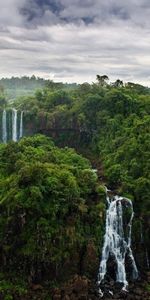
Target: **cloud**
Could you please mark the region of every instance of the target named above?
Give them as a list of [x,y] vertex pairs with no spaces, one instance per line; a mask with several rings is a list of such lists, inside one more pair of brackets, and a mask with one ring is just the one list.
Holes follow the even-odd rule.
[[116,1],[112,0],[103,1],[97,0],[35,0],[6,0],[1,4],[0,31],[0,51],[1,71],[1,76],[24,75],[24,74],[31,75],[34,73],[39,76],[49,77],[58,80],[73,82],[94,81],[97,74],[107,74],[114,80],[119,77],[127,81],[137,81],[148,85],[150,77],[150,60],[149,56],[150,48],[149,42],[150,24],[149,17],[150,9],[150,5],[149,1],[143,0],[128,0],[124,3],[120,0]]
[[24,3],[25,5],[25,0],[20,1],[18,0],[4,0],[6,1],[1,1],[0,8],[1,12],[0,17],[0,29],[2,29],[6,28],[10,26],[21,26],[23,21],[22,16],[19,12],[19,11]]
[[85,24],[90,23],[110,23],[117,19],[127,21],[131,20],[134,23],[143,26],[150,22],[148,17],[150,10],[150,4],[149,0],[126,0],[125,2],[121,0],[109,0],[105,1],[95,0],[35,0],[27,0],[22,7],[22,12],[26,17],[30,25],[36,25],[42,22],[45,26],[47,24],[66,23],[70,22],[77,23],[84,22]]

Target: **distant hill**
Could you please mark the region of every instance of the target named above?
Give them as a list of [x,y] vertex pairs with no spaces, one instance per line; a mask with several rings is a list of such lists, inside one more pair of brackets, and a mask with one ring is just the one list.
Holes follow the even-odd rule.
[[60,82],[56,83],[50,80],[46,80],[42,78],[37,77],[33,75],[31,77],[25,76],[19,78],[19,77],[4,78],[0,79],[0,87],[1,91],[3,89],[5,93],[7,100],[13,100],[21,96],[28,95],[33,95],[36,89],[41,89],[46,85],[56,88],[67,89],[71,89],[76,87],[76,84],[64,84]]

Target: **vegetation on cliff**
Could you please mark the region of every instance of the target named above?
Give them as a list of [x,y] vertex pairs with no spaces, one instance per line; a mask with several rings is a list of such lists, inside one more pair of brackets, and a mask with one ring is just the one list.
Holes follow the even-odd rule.
[[[72,149],[67,148],[61,149],[57,148],[49,138],[40,135],[32,137],[24,138],[18,143],[12,142],[6,145],[0,145],[0,210],[1,214],[0,227],[0,233],[1,245],[0,252],[1,262],[1,285],[0,294],[2,298],[9,295],[14,295],[19,293],[17,289],[12,285],[19,286],[15,283],[17,278],[29,284],[34,283],[46,283],[50,286],[57,283],[68,279],[76,273],[91,276],[96,276],[98,261],[98,255],[103,236],[103,232],[104,194],[97,182],[97,177],[91,168],[89,161],[79,155]],[[94,262],[88,258],[89,247],[94,252]],[[6,284],[2,279],[5,278]],[[12,286],[11,290],[10,281]]]
[[[101,162],[100,180],[104,182],[112,189],[116,189],[119,193],[134,200],[135,217],[133,235],[135,255],[138,267],[146,266],[150,247],[150,233],[149,228],[150,206],[149,198],[150,194],[149,161],[150,137],[150,90],[140,85],[132,83],[125,84],[120,80],[108,85],[108,77],[97,75],[97,83],[90,84],[86,83],[67,90],[63,85],[49,83],[43,88],[36,91],[34,95],[20,97],[12,104],[7,105],[3,90],[1,94],[1,107],[8,109],[15,106],[17,110],[24,111],[24,135],[32,135],[37,132],[53,137],[57,146],[63,146],[63,150],[53,145],[52,140],[43,136],[25,137],[18,143],[11,143],[0,146],[0,166],[1,170],[0,185],[1,193],[0,197],[1,203],[0,208],[2,216],[0,226],[0,232],[2,244],[1,249],[2,273],[7,271],[7,280],[17,273],[29,282],[58,281],[66,280],[76,273],[95,277],[98,265],[98,256],[100,252],[103,234],[104,192],[98,185],[96,176],[87,160],[68,147],[75,147],[79,153],[91,158],[95,165],[95,159]],[[63,273],[64,267],[67,272]]]
[[[28,132],[30,132],[30,128],[37,128],[37,132],[42,132],[53,137],[58,145],[69,145],[74,147],[86,155],[88,151],[91,157],[96,155],[98,161],[100,158],[104,171],[104,179],[111,189],[117,189],[118,192],[134,200],[134,205],[137,218],[134,224],[135,228],[135,234],[140,231],[136,228],[143,228],[144,244],[145,249],[150,249],[149,230],[150,202],[150,180],[149,176],[150,162],[149,158],[150,142],[150,89],[137,84],[131,83],[124,84],[119,80],[112,84],[108,84],[108,76],[99,76],[96,83],[91,84],[85,83],[70,91],[65,91],[56,87],[52,89],[51,87],[46,87],[42,90],[37,91],[33,98],[25,98],[17,101],[15,106],[21,109],[29,111],[24,122],[29,125]],[[136,235],[136,248],[140,248],[141,242]]]
[[107,79],[99,80],[102,76],[98,75],[98,82],[91,85],[87,83],[78,86],[75,90],[67,91],[62,90],[56,84],[55,88],[48,86],[43,89],[36,92],[35,96],[18,99],[15,103],[17,108],[26,111],[24,131],[28,133],[36,128],[37,132],[42,132],[51,135],[55,137],[56,143],[64,145],[70,145],[75,147],[84,151],[88,147],[90,152],[100,158],[103,164],[106,178],[108,183],[111,187],[117,187],[122,191],[135,197],[142,213],[146,212],[150,209],[148,200],[149,196],[149,154],[150,144],[149,131],[150,119],[149,115],[150,109],[150,90],[140,85],[130,83],[123,85],[122,81],[118,80],[113,85],[109,85],[104,81]]

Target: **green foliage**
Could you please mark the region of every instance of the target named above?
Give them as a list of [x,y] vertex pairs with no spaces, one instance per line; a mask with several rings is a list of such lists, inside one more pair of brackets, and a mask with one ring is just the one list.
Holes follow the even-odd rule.
[[150,284],[147,284],[146,287],[146,291],[150,292]]
[[3,86],[3,85],[0,84],[0,108],[5,108],[5,107],[7,103],[6,99],[5,90]]
[[3,280],[5,279],[1,280],[0,281],[0,295],[1,299],[6,300],[13,300],[15,295],[17,295],[19,297],[25,296],[27,292],[27,289],[24,283],[25,282],[19,282],[21,281],[15,282],[13,284],[13,282],[9,280]]
[[[60,82],[56,83],[50,80],[46,80],[42,78],[37,77],[34,75],[30,76],[32,77],[25,76],[21,77],[17,77],[5,78],[0,79],[0,93],[1,95],[5,88],[6,94],[8,100],[13,100],[17,98],[18,97],[33,95],[36,90],[39,90],[45,87],[54,91],[59,89],[69,90],[73,90],[71,89],[76,88],[76,84],[64,84]],[[39,92],[36,92],[36,96],[41,98]]]
[[[97,195],[97,201],[104,200],[96,193],[97,177],[91,168],[89,161],[76,153],[75,150],[67,148],[61,149],[55,147],[51,139],[41,135],[36,136],[24,138],[18,143],[11,142],[6,145],[1,145],[0,150],[0,208],[1,214],[0,229],[1,251],[2,269],[5,269],[4,265],[7,263],[8,275],[13,268],[17,274],[25,277],[31,277],[31,280],[35,280],[44,272],[49,280],[53,278],[62,277],[57,275],[58,269],[62,270],[62,264],[71,258],[75,251],[80,252],[84,248],[89,238],[94,239],[95,248],[98,250],[102,237],[101,231],[102,227],[102,221],[100,221],[100,211],[105,209],[103,207],[96,210],[94,202],[88,203],[92,195]],[[49,268],[53,271],[49,275]],[[92,228],[89,227],[89,221],[92,225]],[[78,269],[79,260],[76,266]]]
[[[135,215],[139,218],[145,227],[144,238],[148,249],[150,247],[149,216],[150,207],[149,202],[150,192],[149,164],[150,134],[149,130],[150,126],[150,89],[134,83],[123,84],[119,79],[111,85],[107,84],[108,77],[97,75],[97,83],[67,87],[58,83],[48,82],[43,89],[38,89],[34,96],[22,97],[13,104],[18,110],[24,109],[24,135],[30,135],[36,132],[41,132],[53,136],[57,144],[64,146],[63,150],[55,147],[51,139],[41,136],[24,138],[18,143],[12,143],[0,146],[0,199],[1,207],[0,235],[3,246],[3,255],[7,262],[10,256],[14,258],[11,264],[17,268],[17,261],[25,274],[34,273],[33,277],[40,277],[38,270],[46,272],[46,265],[51,268],[55,279],[62,268],[63,262],[69,261],[74,252],[79,253],[87,244],[89,239],[93,240],[98,254],[103,234],[103,217],[105,213],[104,203],[105,189],[97,184],[97,178],[92,170],[89,162],[73,150],[65,146],[73,146],[83,153],[90,152],[92,156],[101,160],[102,178],[111,189],[118,190],[118,193],[131,197],[134,202]],[[27,264],[30,264],[31,268],[27,273]],[[6,232],[10,234],[6,240]],[[97,201],[100,197],[101,201]]]
[[103,186],[99,184],[96,188],[96,191],[98,194],[99,195],[102,197],[106,197],[106,188]]
[[[140,198],[142,202],[141,213],[146,213],[147,207],[147,199],[149,195],[148,189],[149,183],[149,165],[150,133],[149,135],[150,119],[149,115],[150,109],[150,89],[144,87],[140,85],[128,82],[126,85],[119,79],[112,85],[106,84],[108,77],[104,75],[97,75],[97,83],[90,84],[86,83],[79,86],[73,91],[65,92],[61,87],[54,89],[52,83],[42,90],[37,92],[34,98],[34,105],[30,98],[27,103],[23,100],[19,105],[30,110],[30,114],[33,113],[33,126],[37,128],[42,122],[43,128],[48,132],[56,130],[55,139],[58,144],[68,145],[72,145],[84,151],[87,147],[101,159],[104,167],[104,171],[109,185],[113,188],[118,188],[120,192],[131,194],[137,202],[137,210],[139,211],[138,203]],[[37,114],[33,112],[36,106]]]

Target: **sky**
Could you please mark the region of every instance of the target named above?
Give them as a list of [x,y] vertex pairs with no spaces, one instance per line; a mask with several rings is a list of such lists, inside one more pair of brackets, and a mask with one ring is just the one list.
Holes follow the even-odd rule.
[[69,82],[94,82],[97,74],[101,75],[106,74],[113,81],[119,78],[125,82],[135,82],[150,86],[150,0],[44,0],[0,0],[0,77],[22,76],[25,75],[31,76],[32,74],[56,81]]

